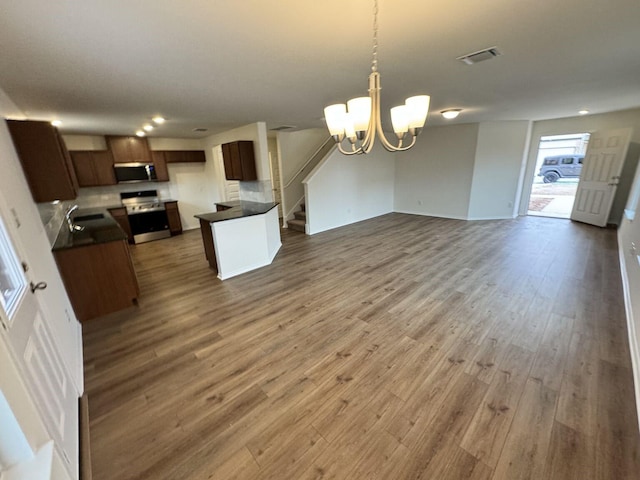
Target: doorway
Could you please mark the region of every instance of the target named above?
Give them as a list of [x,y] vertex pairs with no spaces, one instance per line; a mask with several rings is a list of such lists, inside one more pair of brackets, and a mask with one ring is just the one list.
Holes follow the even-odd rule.
[[590,133],[576,133],[559,135],[542,136],[540,140],[527,215],[561,218],[570,218],[582,169],[583,160],[588,145]]

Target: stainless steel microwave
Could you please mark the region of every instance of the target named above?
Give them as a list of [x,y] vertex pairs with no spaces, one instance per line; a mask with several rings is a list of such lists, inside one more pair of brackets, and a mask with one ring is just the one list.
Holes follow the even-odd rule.
[[155,169],[153,164],[147,163],[114,163],[114,169],[117,182],[120,183],[148,182],[157,180]]

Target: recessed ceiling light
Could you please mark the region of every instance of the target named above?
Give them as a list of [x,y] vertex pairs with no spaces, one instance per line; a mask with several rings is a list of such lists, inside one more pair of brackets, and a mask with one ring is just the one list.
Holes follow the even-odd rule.
[[51,120],[51,125],[57,127],[62,125],[62,122],[59,120],[53,120],[52,122]]
[[136,135],[140,137],[143,137],[147,134],[142,130],[138,130],[137,132],[136,130]]
[[459,115],[462,110],[463,109],[449,109],[441,111],[442,116],[446,119],[454,119]]
[[585,115],[590,113],[591,112],[587,109],[582,109],[577,112],[581,115]]
[[153,130],[153,125],[149,124],[145,124],[143,127],[144,130],[148,132]]
[[165,123],[166,119],[160,116],[156,116],[151,120],[157,124],[161,124]]

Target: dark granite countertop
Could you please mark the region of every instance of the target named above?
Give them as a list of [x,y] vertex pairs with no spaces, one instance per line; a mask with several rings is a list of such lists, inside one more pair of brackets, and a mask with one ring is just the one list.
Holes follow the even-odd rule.
[[84,227],[85,230],[70,232],[65,220],[62,225],[52,249],[54,251],[116,241],[127,240],[127,235],[108,212],[106,208],[89,208],[77,210],[73,216],[75,224]]
[[276,207],[278,203],[271,202],[267,203],[250,202],[244,201],[233,201],[229,202],[220,202],[215,205],[220,205],[229,208],[222,211],[206,213],[195,215],[196,218],[212,223],[251,216],[264,214]]

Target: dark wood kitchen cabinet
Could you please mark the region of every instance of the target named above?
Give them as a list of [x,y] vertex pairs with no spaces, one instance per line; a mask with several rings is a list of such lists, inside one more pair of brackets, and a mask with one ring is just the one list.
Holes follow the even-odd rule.
[[156,173],[157,181],[162,182],[169,181],[169,177],[165,152],[161,151],[151,151],[151,156],[154,167]]
[[114,208],[108,209],[109,214],[114,218],[121,228],[127,235],[128,241],[132,245],[134,242],[133,236],[126,209],[127,208],[121,207],[118,208]]
[[78,183],[69,153],[57,129],[48,122],[21,120],[6,120],[9,130],[34,200],[36,203],[49,202],[56,200],[71,200],[77,198]]
[[151,163],[151,157],[147,139],[143,137],[131,136],[106,136],[107,145],[112,154],[115,163]]
[[114,170],[114,163],[112,155],[110,151],[71,151],[70,154],[80,187],[115,185],[116,181]]
[[180,150],[178,151],[163,151],[167,163],[202,163],[206,162],[205,152],[200,150]]
[[222,149],[225,172],[226,179],[231,180],[250,181],[257,180],[257,176],[254,152],[253,141],[237,141],[231,143],[223,144]]
[[169,228],[171,235],[177,235],[182,233],[182,225],[179,212],[178,205],[177,201],[164,202],[167,215]]
[[54,256],[61,276],[77,317],[82,322],[98,317],[132,306],[139,295],[139,289],[135,272],[130,256],[128,246],[125,240],[116,241],[54,251]]

